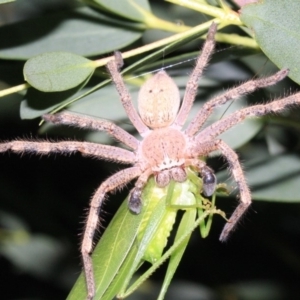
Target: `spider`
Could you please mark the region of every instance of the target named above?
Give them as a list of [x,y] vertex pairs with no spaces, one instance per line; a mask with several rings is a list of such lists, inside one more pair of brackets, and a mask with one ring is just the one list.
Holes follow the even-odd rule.
[[135,214],[139,214],[143,206],[141,196],[144,187],[150,176],[154,176],[157,186],[164,187],[168,185],[170,181],[183,182],[187,179],[186,170],[190,166],[199,173],[203,181],[203,191],[198,191],[208,197],[213,194],[216,186],[216,178],[213,171],[199,158],[208,156],[212,151],[218,150],[228,162],[230,170],[237,184],[240,194],[240,202],[222,231],[220,240],[225,241],[251,203],[251,195],[237,155],[224,141],[217,139],[219,135],[248,117],[257,117],[270,113],[280,112],[290,106],[300,103],[300,93],[265,104],[256,105],[242,109],[200,130],[212,112],[215,107],[260,88],[273,85],[288,75],[288,69],[281,70],[269,77],[250,80],[236,87],[231,88],[222,94],[206,102],[184,131],[183,128],[197,93],[198,81],[214,49],[215,43],[214,38],[217,28],[216,24],[212,24],[209,30],[206,41],[188,81],[181,107],[179,89],[165,71],[160,71],[152,77],[141,87],[138,98],[138,113],[132,103],[130,95],[119,72],[123,62],[121,52],[115,52],[114,59],[108,62],[107,68],[119,94],[123,106],[129,118],[141,137],[140,141],[115,124],[105,120],[100,120],[85,116],[64,112],[52,115],[48,114],[43,116],[44,120],[57,124],[63,124],[103,131],[111,135],[131,150],[127,150],[118,147],[87,142],[71,141],[58,142],[17,140],[0,144],[0,152],[6,151],[36,153],[40,154],[81,152],[82,154],[113,161],[131,166],[116,173],[103,181],[91,199],[89,212],[84,233],[81,249],[87,288],[87,299],[93,299],[95,292],[91,255],[93,248],[93,237],[98,224],[101,207],[107,193],[123,186],[132,180],[137,178],[136,183],[130,193],[128,203],[129,210]]

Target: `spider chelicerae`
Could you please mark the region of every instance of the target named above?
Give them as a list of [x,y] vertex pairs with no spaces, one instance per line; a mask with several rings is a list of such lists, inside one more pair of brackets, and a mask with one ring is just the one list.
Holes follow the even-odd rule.
[[138,98],[138,114],[132,103],[130,95],[125,85],[119,70],[123,63],[121,54],[116,51],[114,59],[107,64],[107,68],[119,94],[123,106],[129,118],[141,137],[139,140],[115,124],[105,120],[100,120],[85,116],[64,112],[52,115],[44,115],[42,119],[57,124],[63,124],[103,131],[111,135],[132,150],[123,149],[118,147],[87,142],[71,141],[58,142],[17,140],[0,144],[0,152],[11,151],[21,153],[25,152],[42,154],[82,152],[82,154],[126,164],[131,166],[112,175],[101,184],[92,197],[81,248],[88,295],[86,299],[93,299],[95,292],[91,255],[93,248],[93,237],[98,224],[101,207],[107,193],[125,185],[133,179],[137,179],[128,201],[129,210],[136,214],[140,213],[143,206],[141,196],[143,188],[150,176],[154,176],[158,187],[166,187],[171,180],[183,183],[187,178],[186,169],[190,166],[199,173],[203,181],[203,189],[202,193],[206,196],[210,196],[214,193],[216,185],[216,178],[212,169],[207,166],[199,157],[205,157],[217,149],[228,162],[230,170],[237,184],[240,194],[240,202],[222,231],[220,240],[224,242],[251,203],[251,195],[237,155],[224,141],[217,139],[219,135],[248,117],[257,117],[270,113],[278,113],[290,106],[300,104],[300,93],[265,104],[256,105],[242,109],[200,130],[212,112],[214,108],[227,102],[260,88],[273,85],[287,76],[288,70],[284,69],[269,77],[250,80],[236,87],[230,89],[205,103],[184,131],[182,130],[197,94],[198,82],[214,48],[215,43],[214,38],[217,26],[213,23],[209,30],[205,44],[187,83],[184,97],[181,106],[179,90],[174,82],[165,71],[160,71],[152,77],[141,87]]

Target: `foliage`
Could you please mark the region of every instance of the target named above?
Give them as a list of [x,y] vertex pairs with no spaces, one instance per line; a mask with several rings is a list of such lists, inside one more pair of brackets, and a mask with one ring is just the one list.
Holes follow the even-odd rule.
[[[158,299],[164,299],[165,294],[190,238],[192,231],[200,225],[200,231],[203,238],[207,236],[211,226],[213,214],[219,214],[225,217],[224,213],[215,208],[215,194],[212,202],[202,197],[198,191],[202,189],[202,181],[195,172],[189,170],[188,180],[183,183],[177,183],[173,182],[165,188],[157,188],[153,177],[146,186],[143,192],[143,212],[137,216],[129,212],[125,201],[103,235],[94,252],[93,261],[97,291],[95,297],[97,299],[113,299],[117,294],[121,298],[127,297],[137,289],[166,259],[170,258],[167,272]],[[86,292],[83,274],[75,285],[68,298],[69,300],[76,299],[84,299]],[[179,210],[185,211],[181,221],[173,244],[168,251],[164,251],[175,221],[176,216]],[[152,266],[134,283],[128,287],[134,273],[146,261],[150,262]],[[217,192],[225,192],[224,186],[217,187]]]
[[[37,131],[40,116],[47,112],[53,113],[63,109],[112,120],[132,132],[132,127],[128,124],[116,92],[103,68],[113,50],[121,50],[126,64],[123,72],[134,99],[142,82],[148,77],[147,73],[163,66],[170,66],[169,72],[183,91],[195,58],[211,22],[218,23],[217,41],[219,45],[205,76],[201,81],[198,96],[191,115],[208,99],[225,88],[254,76],[270,75],[278,68],[289,68],[292,81],[285,80],[276,86],[241,99],[224,108],[217,109],[211,121],[247,105],[286,95],[300,83],[299,60],[297,50],[300,46],[298,13],[300,6],[298,1],[267,0],[238,9],[231,3],[223,1],[169,0],[172,4],[160,1],[132,0],[120,1],[88,0],[47,2],[30,0],[0,5],[0,11],[23,14],[26,20],[4,23],[0,29],[0,58],[2,87],[0,93],[1,139],[10,139]],[[271,284],[278,280],[281,288],[276,295],[288,295],[286,287],[292,272],[299,274],[299,265],[290,263],[294,259],[300,261],[291,238],[298,233],[299,214],[298,203],[300,199],[298,184],[300,177],[299,140],[299,116],[296,109],[290,114],[247,121],[224,134],[224,139],[239,152],[256,202],[254,206],[259,216],[255,216],[252,211],[227,246],[217,243],[217,235],[221,228],[220,221],[216,220],[208,240],[199,247],[191,240],[196,255],[188,254],[183,257],[195,259],[182,266],[199,264],[199,272],[195,271],[192,279],[212,287],[232,282],[235,295],[244,294],[236,283],[260,277],[270,279],[271,289],[267,284],[263,285],[270,299],[276,299],[272,292],[276,286]],[[80,266],[78,261],[71,261],[71,257],[78,257],[77,239],[78,218],[92,191],[113,170],[106,164],[79,158],[40,158],[7,156],[0,157],[1,205],[0,209],[3,264],[13,265],[27,275],[26,279],[36,288],[31,292],[35,296],[45,295],[40,287],[46,282],[51,283],[49,297],[61,298],[73,284],[63,279],[75,273],[72,268],[65,277],[61,270],[68,270],[67,266],[60,267],[61,261],[68,261],[71,266]],[[44,123],[39,129],[40,134],[108,143],[114,143],[107,136],[68,128],[57,128]],[[263,251],[272,252],[282,264],[282,269],[291,272],[283,278],[271,271],[275,264],[268,254],[264,259],[256,256]],[[229,180],[221,159],[213,158],[208,161],[215,169],[221,182]],[[231,211],[233,204],[227,199],[220,198],[217,205],[227,212]],[[267,261],[266,270],[253,271],[251,267]],[[179,292],[171,299],[189,299]],[[279,204],[266,207],[264,201]],[[41,263],[35,264],[37,252]],[[22,69],[26,83],[22,83]],[[250,247],[255,243],[257,252]],[[36,11],[28,9],[34,4]],[[248,285],[245,290],[254,292]],[[61,68],[61,62],[69,64]],[[219,292],[210,290],[214,296]],[[52,171],[54,164],[58,169]],[[289,207],[288,202],[296,206]],[[69,246],[75,244],[74,250]],[[220,274],[216,279],[214,273]],[[137,78],[137,74],[145,74]],[[231,274],[230,280],[225,278]]]

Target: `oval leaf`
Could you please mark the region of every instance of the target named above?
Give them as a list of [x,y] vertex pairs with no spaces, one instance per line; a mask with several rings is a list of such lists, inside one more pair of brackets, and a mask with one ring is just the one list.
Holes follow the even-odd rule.
[[150,7],[148,1],[146,0],[133,0],[135,1],[125,0],[120,1],[118,0],[98,0],[94,1],[98,4],[111,12],[116,14],[122,17],[130,20],[143,22],[144,20],[144,16],[138,8],[139,7],[147,11],[150,11]]
[[290,154],[285,154],[273,157],[272,157],[255,164],[248,169],[246,166],[248,182],[252,190],[252,199],[276,202],[282,202],[299,203],[300,201],[299,183],[300,177],[300,161],[298,155]]
[[241,13],[241,19],[247,26],[253,30],[253,34],[257,42],[263,51],[280,69],[285,68],[289,68],[290,70],[289,77],[300,84],[300,63],[298,51],[296,50],[300,48],[300,24],[299,20],[300,2],[292,0],[285,1],[279,0],[266,0],[244,6]]
[[87,7],[82,7],[75,10],[66,10],[59,13],[50,14],[45,16],[7,25],[0,28],[0,57],[6,59],[14,59],[25,60],[44,52],[52,52],[57,51],[72,52],[87,57],[107,53],[127,46],[141,37],[143,30],[141,24],[116,19],[100,13]]
[[53,52],[49,53],[46,53],[33,57],[26,62],[23,70],[25,79],[30,85],[39,90],[45,92],[51,92],[64,91],[76,87],[91,76],[94,72],[95,66],[94,62],[75,54],[63,52]]
[[[244,164],[245,176],[251,190],[253,200],[290,203],[299,203],[300,201],[299,185],[300,175],[300,161],[298,155],[292,154],[284,154],[270,157],[266,150],[257,149],[253,149],[252,154],[252,159],[246,160]],[[218,181],[225,182],[229,175],[227,171],[218,172]],[[230,185],[236,186],[234,181],[229,180]],[[235,189],[236,194],[240,192]]]

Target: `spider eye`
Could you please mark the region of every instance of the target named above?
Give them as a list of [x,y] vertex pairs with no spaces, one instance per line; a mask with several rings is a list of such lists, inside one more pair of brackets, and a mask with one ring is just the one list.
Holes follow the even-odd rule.
[[201,175],[202,175],[203,185],[203,195],[209,197],[214,193],[216,185],[217,182],[216,177],[212,170],[208,169],[202,170]]

